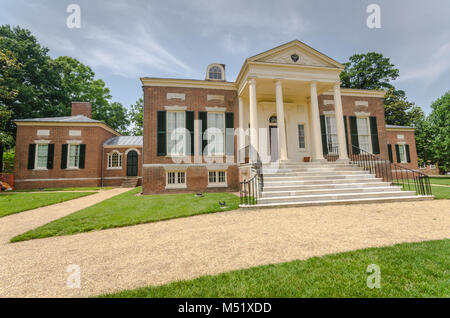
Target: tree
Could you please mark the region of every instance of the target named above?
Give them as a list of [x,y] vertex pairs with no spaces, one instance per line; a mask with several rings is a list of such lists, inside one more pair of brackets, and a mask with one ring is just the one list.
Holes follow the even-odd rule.
[[345,63],[344,62],[345,68],[341,75],[342,87],[346,88],[367,89],[388,89],[393,87],[389,82],[396,79],[399,77],[399,71],[394,65],[390,63],[390,59],[383,56],[382,54],[374,52],[370,52],[366,54],[356,54],[350,57],[349,62]]
[[143,135],[143,109],[144,107],[143,98],[138,99],[135,104],[131,105],[131,108],[129,112],[130,121],[133,126],[130,132],[133,135],[139,136]]
[[438,162],[441,170],[446,171],[450,171],[450,90],[441,97],[431,104],[432,112],[429,117],[431,133],[431,138],[432,142],[431,146],[433,155],[434,162]]
[[423,120],[425,116],[421,108],[417,106],[413,103],[407,100],[405,92],[401,90],[397,90],[394,88],[390,88],[387,92],[384,99],[385,111],[385,118],[387,124],[404,126],[417,126],[419,122]]
[[[93,109],[93,118],[104,121],[110,126],[116,130],[120,133],[124,135],[128,135],[129,121],[127,111],[125,107],[121,103],[117,102],[111,102],[105,106],[97,109]],[[101,119],[99,118],[107,118],[107,120]]]

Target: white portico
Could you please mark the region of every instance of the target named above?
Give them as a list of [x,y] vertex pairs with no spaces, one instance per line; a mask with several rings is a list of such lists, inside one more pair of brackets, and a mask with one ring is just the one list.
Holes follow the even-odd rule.
[[[239,150],[248,147],[257,151],[262,161],[300,162],[306,157],[311,158],[313,162],[325,161],[322,148],[321,132],[318,96],[326,92],[334,95],[335,119],[339,161],[348,162],[339,76],[344,66],[299,41],[293,41],[284,45],[247,59],[244,64],[236,82],[238,88],[239,108],[239,128],[249,133],[240,133],[238,140]],[[243,154],[240,150],[240,162],[243,162]],[[251,155],[250,160],[255,161],[257,156]]]

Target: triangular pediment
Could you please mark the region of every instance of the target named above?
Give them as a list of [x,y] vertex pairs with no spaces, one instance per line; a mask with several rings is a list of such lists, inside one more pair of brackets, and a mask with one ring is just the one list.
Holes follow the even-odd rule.
[[296,40],[259,54],[248,59],[247,61],[277,64],[285,64],[309,66],[323,67],[344,68],[344,66],[336,61],[310,47],[302,42]]

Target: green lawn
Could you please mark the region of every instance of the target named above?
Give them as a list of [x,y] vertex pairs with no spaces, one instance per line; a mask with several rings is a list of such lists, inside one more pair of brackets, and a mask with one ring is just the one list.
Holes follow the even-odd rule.
[[430,175],[429,180],[430,178],[430,183],[432,184],[445,185],[449,185],[450,187],[450,177],[446,176],[442,177],[431,177]]
[[[233,298],[290,298],[329,297],[371,297],[375,298],[384,297],[450,297],[450,240],[444,240],[410,244],[402,244],[389,247],[367,249],[313,258],[302,261],[296,261],[229,272],[213,276],[205,276],[194,280],[177,282],[157,287],[150,287],[120,292],[99,297],[164,298],[212,298],[216,297]],[[381,273],[380,288],[371,289],[367,287],[367,280],[370,273],[366,273],[369,264],[378,264]]]
[[[54,236],[68,235],[95,230],[99,230],[152,222],[207,213],[237,209],[239,205],[239,198],[233,194],[229,193],[206,193],[200,198],[191,193],[187,194],[158,195],[144,196],[135,196],[143,190],[140,187],[117,196],[37,228],[15,237],[10,242],[14,242]],[[226,201],[227,207],[223,209],[220,208],[219,201]]]
[[37,208],[54,204],[93,194],[92,192],[84,192],[52,193],[14,193],[7,192],[0,194],[0,217]]
[[11,192],[41,192],[68,191],[90,191],[109,190],[114,188],[112,187],[72,187],[70,188],[55,188],[35,189],[29,189],[15,190]]
[[[431,188],[432,194],[436,197],[434,198],[438,200],[443,199],[450,199],[450,187],[435,186],[431,185]],[[410,185],[406,184],[403,186],[403,190],[408,191],[415,191],[414,183],[410,183]],[[399,183],[393,183],[393,185],[397,185],[401,186],[403,184]]]

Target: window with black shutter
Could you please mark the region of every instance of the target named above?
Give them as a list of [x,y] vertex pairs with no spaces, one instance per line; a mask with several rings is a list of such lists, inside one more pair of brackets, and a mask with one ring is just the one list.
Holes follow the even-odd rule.
[[388,144],[388,152],[389,160],[392,164],[393,163],[393,159],[392,146],[391,144]]
[[348,156],[350,153],[350,148],[348,142],[348,133],[347,116],[344,116],[344,122],[345,136],[347,151]]
[[351,116],[349,117],[350,123],[350,127],[351,143],[353,147],[352,148],[352,153],[355,154],[359,154],[359,141],[358,136],[357,119],[355,116]]
[[226,113],[225,116],[225,123],[226,133],[225,137],[226,155],[231,156],[235,155],[234,154],[234,114],[232,113]]
[[321,131],[322,141],[323,155],[327,155],[328,154],[327,137],[326,131],[325,116],[323,115],[320,116],[320,121]]
[[48,147],[47,165],[47,169],[53,169],[54,155],[54,144],[49,144]]
[[62,144],[61,153],[61,169],[66,169],[67,167],[67,162],[68,148],[68,144]]
[[410,151],[410,147],[407,143],[405,146],[406,158],[408,163],[411,163]]
[[370,128],[371,134],[372,148],[373,154],[380,154],[380,150],[378,132],[377,123],[377,119],[375,116],[371,116],[370,119]]
[[85,144],[81,144],[80,146],[80,150],[79,167],[80,169],[84,169],[85,167],[85,162],[86,150],[86,146]]
[[397,163],[401,163],[400,149],[400,145],[396,144],[395,146],[396,152]]
[[200,154],[203,154],[203,152],[205,149],[207,145],[207,140],[205,134],[205,133],[207,129],[207,112],[199,112],[199,119],[201,127],[201,132],[199,135],[200,141],[199,143],[201,146],[199,150]]
[[34,169],[35,165],[35,160],[36,144],[29,144],[28,159],[28,169]]
[[164,156],[167,154],[166,137],[166,111],[158,111],[157,114],[157,155],[160,156]]

